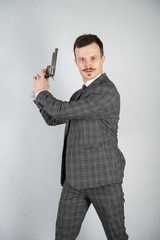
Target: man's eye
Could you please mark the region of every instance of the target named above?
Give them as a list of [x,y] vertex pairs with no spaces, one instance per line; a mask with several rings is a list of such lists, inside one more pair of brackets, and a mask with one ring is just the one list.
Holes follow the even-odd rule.
[[95,60],[96,58],[97,57],[92,57],[92,60]]
[[84,62],[86,60],[83,58],[81,58],[80,61]]

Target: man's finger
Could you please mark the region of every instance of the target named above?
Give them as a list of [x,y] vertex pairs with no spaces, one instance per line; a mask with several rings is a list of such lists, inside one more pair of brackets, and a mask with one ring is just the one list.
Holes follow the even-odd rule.
[[42,77],[45,77],[46,71],[46,69],[42,69],[41,74]]
[[42,77],[38,74],[36,76],[37,79]]
[[45,74],[46,73],[46,69],[42,69],[41,74]]
[[37,79],[36,76],[31,77],[34,79],[32,80],[36,80]]

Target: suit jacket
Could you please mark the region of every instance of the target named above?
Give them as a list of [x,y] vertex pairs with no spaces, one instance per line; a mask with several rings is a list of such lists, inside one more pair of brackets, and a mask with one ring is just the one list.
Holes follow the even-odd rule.
[[59,124],[66,123],[64,138],[64,144],[62,157],[61,180],[62,186],[66,177],[70,184],[78,189],[85,188],[91,188],[113,183],[122,182],[125,163],[124,157],[118,146],[117,134],[120,106],[120,96],[115,86],[108,78],[104,72],[103,74],[90,84],[84,91],[80,89],[73,94],[69,102],[61,101],[55,98],[50,92],[46,91],[40,92],[34,103],[40,108],[40,111],[47,124],[53,126]]

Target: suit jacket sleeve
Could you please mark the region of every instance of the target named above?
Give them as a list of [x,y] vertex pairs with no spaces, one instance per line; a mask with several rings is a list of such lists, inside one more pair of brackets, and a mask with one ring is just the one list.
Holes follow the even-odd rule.
[[[46,123],[50,126],[54,126],[66,123],[66,120],[58,120],[56,119],[52,116],[47,113],[47,111],[40,107],[41,106],[37,104],[37,108],[38,107],[40,112]],[[72,96],[70,100],[73,98],[75,97],[73,96],[77,94],[76,93],[79,91],[75,92]],[[35,100],[34,102],[36,103]]]
[[45,110],[41,108],[40,111],[40,112],[46,123],[50,126],[55,126],[60,124],[64,124],[66,121],[61,120],[63,121],[59,120],[55,119],[55,118],[48,114]]
[[111,112],[113,108],[119,107],[119,95],[116,89],[117,88],[103,86],[103,83],[102,86],[100,86],[93,88],[88,91],[87,95],[83,94],[81,96],[78,100],[73,100],[73,98],[68,102],[62,101],[55,98],[50,92],[46,91],[41,92],[37,97],[35,101],[34,101],[36,105],[42,109],[43,114],[42,115],[48,114],[55,119],[54,121],[64,121],[75,119],[90,119],[88,118],[96,119],[100,118],[109,114],[110,110]]

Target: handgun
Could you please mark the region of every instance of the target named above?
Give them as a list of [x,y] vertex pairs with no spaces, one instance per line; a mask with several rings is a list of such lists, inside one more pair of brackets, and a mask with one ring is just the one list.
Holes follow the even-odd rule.
[[52,56],[51,65],[48,65],[46,71],[45,78],[53,77],[51,78],[53,78],[55,74],[56,64],[57,58],[58,48],[55,48],[55,52],[52,53]]

